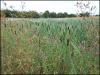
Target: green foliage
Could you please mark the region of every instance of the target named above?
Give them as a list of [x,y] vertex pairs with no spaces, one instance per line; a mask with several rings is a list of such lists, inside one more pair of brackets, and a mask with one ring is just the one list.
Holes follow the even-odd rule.
[[55,12],[51,12],[49,15],[50,18],[56,18],[57,17]]
[[57,16],[58,18],[63,17],[64,17],[63,13],[58,13]]
[[[97,18],[86,18],[85,20],[81,18],[81,19],[76,18],[62,19],[9,19],[8,17],[7,21],[2,21],[1,24],[1,60],[2,58],[1,64],[1,68],[2,74],[99,74],[99,41],[98,43],[99,37],[99,19]],[[5,26],[6,23],[6,28]],[[23,24],[23,28],[22,26]]]
[[49,11],[46,11],[44,12],[42,17],[47,18],[49,18]]
[[87,12],[85,13],[80,13],[80,15],[78,16],[83,17],[89,17],[90,15],[91,14]]
[[68,17],[76,17],[76,15],[74,14],[69,14]]
[[39,18],[40,17],[38,13],[34,11],[27,11],[29,12],[25,11],[21,12],[22,11],[16,11],[6,10],[2,10],[3,14],[5,14],[6,17],[19,18]]
[[66,12],[62,13],[58,13],[46,11],[44,13],[40,14],[38,12],[34,11],[22,11],[8,10],[1,10],[2,14],[6,15],[5,16],[5,17],[18,18],[61,18],[72,17],[76,17],[76,15],[74,14],[67,14]]

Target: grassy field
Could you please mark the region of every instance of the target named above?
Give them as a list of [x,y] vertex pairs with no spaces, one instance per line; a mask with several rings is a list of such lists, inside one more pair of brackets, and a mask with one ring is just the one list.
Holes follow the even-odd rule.
[[86,19],[78,18],[66,18],[64,19],[6,19],[1,21],[1,59],[2,61],[1,62],[2,74],[99,74],[99,19],[97,18],[84,18]]

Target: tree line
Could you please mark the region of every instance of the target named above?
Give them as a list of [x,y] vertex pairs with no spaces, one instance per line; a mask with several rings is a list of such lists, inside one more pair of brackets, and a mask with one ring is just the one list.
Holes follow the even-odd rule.
[[[63,12],[58,13],[54,12],[49,12],[48,10],[42,13],[39,13],[35,11],[21,11],[7,10],[1,10],[1,14],[0,15],[1,17],[5,17],[18,18],[63,18],[70,17],[68,18],[73,17],[75,17],[78,15],[74,14],[68,14],[67,12],[61,13]],[[80,13],[78,16],[83,17],[83,16],[86,17],[84,16],[88,17],[91,15],[87,12],[85,13]]]

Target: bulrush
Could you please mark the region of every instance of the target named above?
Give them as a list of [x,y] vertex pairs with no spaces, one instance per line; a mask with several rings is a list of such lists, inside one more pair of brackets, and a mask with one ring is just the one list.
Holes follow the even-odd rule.
[[29,44],[32,44],[32,38],[33,37],[29,38]]
[[19,45],[20,41],[18,37],[16,39],[16,45]]

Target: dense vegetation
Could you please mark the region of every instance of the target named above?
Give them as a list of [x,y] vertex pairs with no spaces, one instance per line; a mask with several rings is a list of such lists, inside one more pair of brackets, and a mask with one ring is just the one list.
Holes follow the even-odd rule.
[[[63,12],[58,13],[46,11],[43,13],[39,13],[35,11],[18,11],[12,10],[14,11],[8,10],[1,10],[1,16],[4,17],[18,18],[64,18],[68,17],[66,18],[70,17],[68,18],[73,17],[75,17],[78,15],[74,14],[68,14],[67,12],[61,13]],[[91,15],[87,12],[85,13],[80,13],[78,16],[82,17],[86,17],[84,16],[88,17]]]
[[2,70],[2,74],[99,74],[99,19],[94,17],[92,18],[88,17],[90,18],[83,18],[85,19],[80,18],[52,19],[9,19],[5,19],[1,21],[1,55],[2,60],[1,64]]
[[[18,11],[14,10],[14,6],[8,6],[6,2],[3,2],[4,5],[6,9],[1,11],[0,18],[1,16],[1,74],[99,74],[99,47],[99,19],[97,14],[95,17],[90,15],[93,15],[96,8],[96,6],[91,6],[90,2],[89,1],[85,3],[81,1],[80,2],[76,2],[75,6],[77,7],[77,15],[75,14],[69,14],[66,12],[58,12],[60,13],[46,11],[44,12],[39,13],[35,11],[23,11],[25,6],[25,2],[21,1],[21,7],[19,7],[23,10]],[[7,9],[10,8],[11,10]]]

